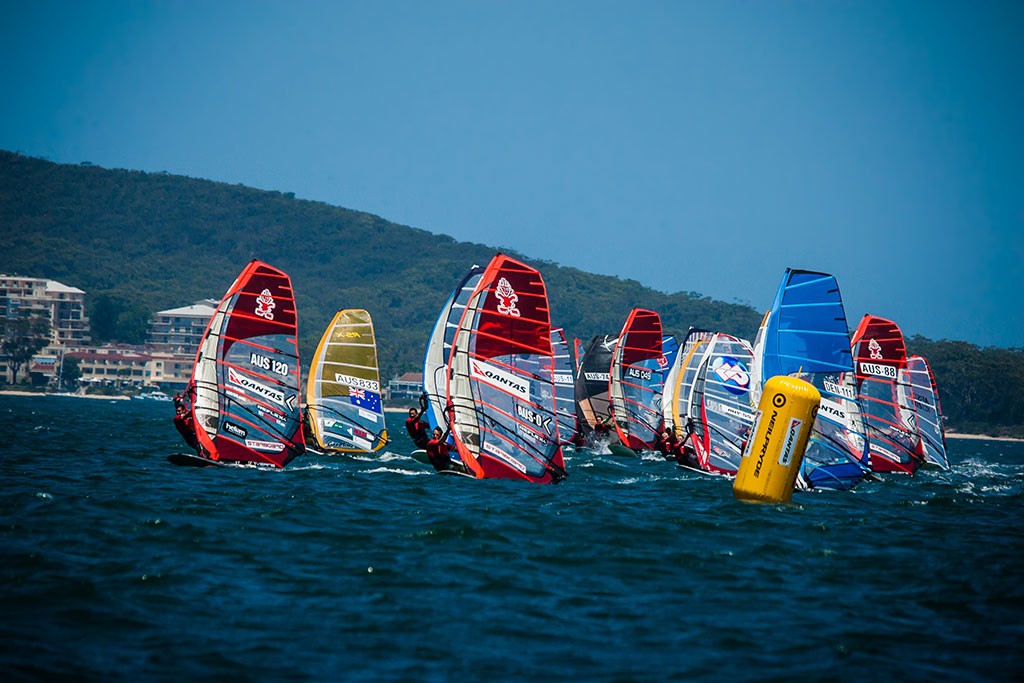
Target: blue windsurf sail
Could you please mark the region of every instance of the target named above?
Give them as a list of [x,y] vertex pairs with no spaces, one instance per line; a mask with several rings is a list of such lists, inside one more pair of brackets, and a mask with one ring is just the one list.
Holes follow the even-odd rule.
[[758,398],[766,380],[776,376],[794,376],[811,383],[822,394],[819,409],[803,461],[798,485],[808,488],[850,489],[870,470],[865,429],[858,403],[853,361],[846,316],[838,284],[834,276],[824,273],[787,268],[772,306],[762,322],[755,341],[753,374]]

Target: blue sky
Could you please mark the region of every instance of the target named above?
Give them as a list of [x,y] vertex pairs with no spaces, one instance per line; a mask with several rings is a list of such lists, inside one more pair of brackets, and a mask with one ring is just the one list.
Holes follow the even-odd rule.
[[174,173],[274,190],[379,215],[388,220],[599,273],[631,278],[661,291],[692,291],[767,309],[786,266],[831,272],[838,277],[852,326],[867,312],[894,319],[907,333],[1003,346],[1024,346],[1024,10],[1020,2],[652,2],[492,1],[254,2],[167,0],[160,2],[8,2],[0,29],[0,148],[61,162]]

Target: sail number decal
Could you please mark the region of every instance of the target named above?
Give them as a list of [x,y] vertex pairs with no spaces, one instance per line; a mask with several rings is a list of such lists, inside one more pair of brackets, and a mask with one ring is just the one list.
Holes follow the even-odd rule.
[[584,375],[586,380],[591,381],[595,381],[608,382],[610,378],[609,373],[591,372],[585,372]]
[[534,411],[521,403],[516,403],[516,412],[519,417],[531,424],[541,429],[547,434],[551,434],[551,423],[552,421],[550,417],[546,417]]
[[860,370],[862,374],[871,375],[893,380],[897,379],[897,368],[891,365],[876,363],[872,363],[860,361]]
[[835,395],[844,397],[851,400],[856,400],[857,398],[856,393],[852,387],[841,385],[827,379],[823,381],[824,389],[829,392]]
[[639,379],[645,381],[651,380],[652,376],[652,371],[640,368],[632,367],[627,367],[626,375],[631,378]]
[[256,353],[250,353],[250,363],[254,366],[283,377],[289,375],[289,365],[286,363],[273,358]]
[[361,378],[339,373],[335,373],[335,380],[337,383],[344,384],[350,387],[378,392],[380,390],[378,382],[374,380]]

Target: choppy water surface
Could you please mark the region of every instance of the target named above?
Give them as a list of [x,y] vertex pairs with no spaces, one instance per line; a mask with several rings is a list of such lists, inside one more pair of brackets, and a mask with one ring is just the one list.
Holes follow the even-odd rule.
[[1021,527],[1024,443],[950,440],[953,469],[865,484],[852,493],[796,494],[790,506],[758,506],[734,501],[728,481],[689,473],[654,458],[631,460],[582,452],[566,456],[571,478],[556,487],[440,476],[404,455],[412,450],[397,413],[392,416],[395,441],[380,457],[305,456],[283,471],[175,467],[165,455],[182,450],[168,403],[0,396],[0,426],[9,439],[0,466],[0,668],[5,680],[480,680],[851,680],[997,680],[1017,677],[1024,663],[1024,535]]

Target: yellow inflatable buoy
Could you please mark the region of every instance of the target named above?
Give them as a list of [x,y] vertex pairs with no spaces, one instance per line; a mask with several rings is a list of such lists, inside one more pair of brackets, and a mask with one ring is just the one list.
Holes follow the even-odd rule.
[[820,393],[814,386],[803,380],[786,376],[777,376],[769,379],[765,384],[756,415],[733,486],[735,498],[746,501],[775,503],[790,501],[821,398]]

